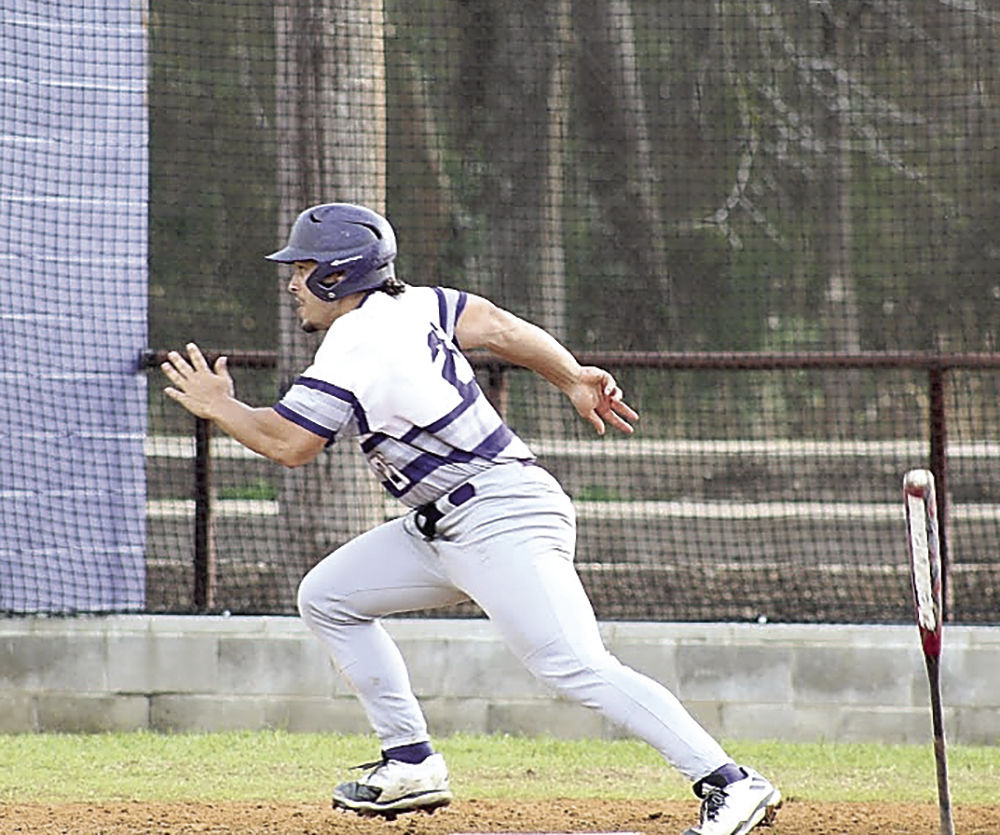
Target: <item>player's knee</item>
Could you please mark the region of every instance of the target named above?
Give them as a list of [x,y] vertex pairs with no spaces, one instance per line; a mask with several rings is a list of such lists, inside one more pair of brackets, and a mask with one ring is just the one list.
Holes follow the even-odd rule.
[[316,572],[310,572],[300,582],[297,593],[297,607],[300,615],[307,625],[322,623],[324,628],[328,629],[367,621],[372,619],[358,612],[352,604],[352,596],[337,593],[334,586]]
[[329,616],[331,606],[328,594],[317,578],[314,572],[310,572],[300,581],[297,592],[297,606],[300,616],[308,623],[312,623],[319,617],[325,615]]
[[310,584],[307,584],[308,575],[299,584],[297,592],[297,608],[300,615],[304,620],[309,621],[312,619],[315,609],[315,599],[313,590]]

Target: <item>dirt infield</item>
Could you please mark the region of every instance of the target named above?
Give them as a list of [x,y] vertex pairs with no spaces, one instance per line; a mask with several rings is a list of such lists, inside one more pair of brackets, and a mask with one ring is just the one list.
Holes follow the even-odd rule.
[[[529,833],[636,832],[645,835],[677,835],[696,820],[697,802],[667,803],[583,800],[509,802],[505,801],[464,800],[434,814],[407,814],[392,822],[361,818],[342,812],[335,813],[320,805],[139,803],[40,805],[14,804],[0,805],[0,833],[91,835],[187,835],[191,833],[258,835],[451,835],[455,833]],[[785,803],[773,828],[759,830],[764,835],[922,835],[938,831],[938,809],[931,805],[873,804],[813,804],[792,800]],[[959,807],[955,813],[956,830],[965,835],[997,835],[1000,831],[1000,807]]]

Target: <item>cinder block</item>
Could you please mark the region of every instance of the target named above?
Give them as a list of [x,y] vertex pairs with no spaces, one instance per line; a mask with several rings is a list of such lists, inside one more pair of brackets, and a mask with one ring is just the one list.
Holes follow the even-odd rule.
[[271,699],[265,708],[265,722],[267,727],[283,730],[294,733],[364,733],[370,731],[365,715],[356,698],[351,697],[329,698],[307,698],[287,697]]
[[[942,652],[941,685],[942,699],[945,704],[955,706],[1000,709],[1000,647],[966,648],[961,651],[945,646]],[[929,688],[925,675],[920,675],[923,692],[929,697]]]
[[353,696],[344,696],[335,698],[331,709],[327,716],[329,724],[324,731],[339,734],[371,733],[371,727],[358,700]]
[[842,705],[832,704],[798,704],[786,707],[787,733],[775,738],[795,742],[838,742],[837,734],[841,723]]
[[38,731],[36,718],[35,701],[32,695],[22,692],[0,692],[0,733],[7,734],[28,733]]
[[795,651],[793,664],[794,702],[799,703],[815,702],[854,705],[877,705],[897,707],[912,707],[915,696],[913,681],[914,669],[912,656],[904,652],[888,652],[876,647],[828,646],[813,648],[800,648]]
[[97,733],[142,730],[148,728],[149,710],[148,701],[145,697],[65,692],[47,692],[36,694],[37,730],[43,732]]
[[152,730],[166,732],[198,732],[266,729],[267,717],[268,700],[264,698],[182,694],[161,694],[150,697],[149,724]]
[[750,629],[758,632],[752,636],[755,643],[767,644],[777,642],[790,648],[863,647],[875,647],[896,651],[903,651],[914,646],[916,628],[888,625],[810,624],[768,624],[764,625],[746,625]]
[[390,633],[404,658],[410,678],[411,684],[415,691],[428,696],[437,696],[445,691],[443,683],[449,674],[449,669],[466,657],[466,648],[464,642],[451,641],[447,635],[439,636],[437,640],[424,640],[400,634],[397,629]]
[[107,685],[110,692],[125,693],[152,693],[162,673],[157,668],[157,661],[151,650],[151,639],[149,633],[116,631],[107,636]]
[[70,633],[65,628],[62,632],[52,631],[46,634],[33,634],[29,630],[19,635],[10,635],[0,642],[0,689],[44,690],[42,689],[100,691],[105,688],[106,646],[104,636],[98,632]]
[[309,635],[278,637],[261,636],[222,635],[218,643],[218,675],[213,685],[215,691],[224,694],[263,694],[279,696],[330,696],[339,689],[346,689],[319,641]]
[[[190,635],[154,631],[150,636],[145,661],[150,693],[209,693],[215,690],[218,677],[218,636],[212,632],[196,631]],[[121,674],[121,667],[115,671]]]
[[415,691],[425,696],[469,697],[476,698],[488,693],[492,699],[536,697],[547,695],[547,691],[498,639],[488,640],[475,639],[467,641],[449,640],[442,643],[406,643],[404,652]]
[[684,700],[683,704],[685,708],[693,717],[708,733],[717,738],[722,738],[724,726],[723,712],[726,702],[718,700],[705,699],[707,700]]
[[841,709],[836,737],[837,742],[865,742],[876,741],[886,744],[915,744],[928,743],[932,740],[931,721],[929,712],[916,708],[893,708],[848,706]]
[[487,618],[437,619],[419,619],[407,618],[395,619],[390,617],[383,620],[383,625],[396,642],[417,641],[421,642],[449,640],[477,640],[496,641],[500,640],[496,627]]
[[540,735],[569,739],[604,737],[607,731],[603,717],[595,711],[565,701],[553,699],[549,701],[535,700],[495,702],[489,706],[487,732],[529,736]]
[[[301,637],[306,636],[313,640],[317,640],[313,634],[298,615],[270,615],[268,616],[239,616],[226,618],[231,621],[253,620],[258,622],[264,635],[269,635],[279,637]],[[243,629],[241,634],[247,634],[247,630]]]
[[720,707],[721,726],[717,735],[727,739],[767,740],[797,740],[798,734],[795,715],[786,704],[766,704],[725,702]]
[[[945,736],[948,741],[959,741],[964,744],[995,746],[1000,745],[1000,712],[994,707],[983,708],[975,707],[956,707],[945,712]],[[930,717],[928,713],[926,722],[930,724]]]
[[38,687],[40,672],[36,658],[32,650],[38,649],[42,642],[33,636],[7,634],[0,637],[0,690],[14,690]]
[[209,692],[215,689],[218,676],[218,635],[206,629],[196,617],[190,622],[199,626],[188,633],[160,627],[143,631],[116,629],[107,635],[107,687],[110,691],[123,693],[198,692]]
[[480,734],[487,733],[489,725],[491,701],[485,698],[450,698],[440,697],[420,700],[432,737],[456,733],[467,733]]
[[183,635],[206,635],[215,637],[221,634],[236,634],[243,635],[264,633],[269,627],[268,618],[255,616],[234,616],[212,615],[197,616],[183,615],[157,615],[148,617],[148,629],[154,635],[172,636]]
[[659,682],[672,691],[678,686],[679,676],[677,668],[677,647],[675,643],[664,640],[643,640],[624,637],[608,643],[608,648],[621,662]]
[[788,652],[781,648],[753,646],[698,646],[680,645],[676,651],[676,663],[678,674],[677,695],[684,700],[722,700],[736,702],[787,703],[792,699],[791,666]]
[[[204,730],[265,727],[344,732],[369,731],[360,706],[330,662],[323,647],[297,617],[127,616],[68,618],[13,617],[0,621],[0,733],[43,729],[96,730],[142,727],[144,714],[161,729]],[[709,732],[719,736],[811,740],[925,741],[930,735],[927,682],[916,627],[625,623],[600,624],[607,647],[622,661],[671,688]],[[622,734],[595,713],[557,698],[523,668],[486,620],[401,619],[385,625],[400,643],[434,733],[476,729],[575,736]],[[999,740],[1000,629],[949,626],[942,661],[942,687],[949,741],[994,744]]]
[[5,621],[5,628],[0,631],[4,631],[8,628],[18,635],[28,634],[41,637],[57,635],[65,637],[68,622],[72,624],[73,635],[104,635],[117,624],[121,624],[143,618],[143,616],[119,615],[77,615],[70,618],[27,615]]

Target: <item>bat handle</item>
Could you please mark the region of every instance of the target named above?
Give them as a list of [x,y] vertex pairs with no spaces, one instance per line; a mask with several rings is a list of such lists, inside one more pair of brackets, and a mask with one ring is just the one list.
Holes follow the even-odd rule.
[[938,656],[925,655],[925,660],[930,688],[933,733],[941,835],[955,835],[951,805],[942,707],[940,691],[940,665]]

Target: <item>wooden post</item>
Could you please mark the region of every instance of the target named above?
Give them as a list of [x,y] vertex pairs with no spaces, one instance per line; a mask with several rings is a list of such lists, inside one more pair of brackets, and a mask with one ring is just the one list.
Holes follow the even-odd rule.
[[200,612],[210,611],[215,604],[216,568],[212,501],[213,497],[211,443],[212,433],[212,421],[196,417],[195,430],[194,493],[195,508],[194,529],[194,574],[193,601],[195,609]]
[[937,510],[941,564],[942,600],[942,621],[950,620],[953,607],[950,597],[948,532],[947,435],[945,367],[933,364],[928,370],[929,384],[929,446],[930,469],[934,476],[936,487]]

